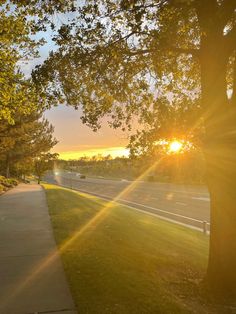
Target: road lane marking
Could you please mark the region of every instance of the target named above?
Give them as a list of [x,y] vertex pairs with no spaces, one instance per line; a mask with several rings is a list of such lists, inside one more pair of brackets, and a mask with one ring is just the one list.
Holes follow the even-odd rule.
[[[158,187],[158,185],[165,185],[165,183],[159,183],[161,182],[155,183],[154,182],[154,186],[150,186],[149,183],[150,182],[138,180],[129,181],[128,179],[127,183],[133,183],[131,182],[141,183],[145,183],[145,188],[146,188],[157,191],[168,192],[175,193],[179,193],[187,195],[188,194],[192,194],[199,195],[199,198],[205,198],[207,199],[208,192],[202,191],[203,192],[199,192],[192,190],[185,190],[181,189],[179,190],[174,188],[174,186],[172,190],[171,186],[164,188],[166,187]],[[87,182],[89,183],[96,184],[100,184],[102,180],[101,179],[97,179],[96,182],[92,181],[95,178],[88,177]],[[112,181],[112,183],[121,183],[121,181],[112,180],[108,179],[103,179],[104,183],[108,181]],[[83,181],[76,178],[72,180],[81,181]],[[61,176],[63,179],[63,174],[63,173],[58,176]],[[64,177],[65,178],[67,179],[69,177],[70,179],[70,175],[68,177]],[[200,197],[204,195],[207,197]]]
[[191,197],[192,199],[204,201],[210,202],[210,198],[206,197]]
[[[188,223],[184,223],[174,219],[170,218],[168,218],[160,214],[157,213],[159,212],[164,214],[169,214],[172,216],[181,218],[198,223],[202,224],[203,222],[204,221],[200,220],[186,216],[171,212],[172,211],[164,210],[160,209],[134,202],[128,201],[129,200],[119,199],[113,200],[113,198],[108,196],[99,194],[85,190],[78,188],[73,190],[75,191],[80,191],[94,196],[104,200],[114,202],[125,206],[152,216],[155,216],[168,221],[181,225],[197,230],[202,231],[202,227],[197,227],[193,225]],[[132,205],[134,205],[138,206],[155,211],[155,213],[142,209],[133,206]],[[65,185],[56,183],[58,184],[56,185],[62,186],[66,188],[69,186]],[[210,226],[210,222],[206,221],[207,225]],[[124,203],[129,203],[131,204],[131,206],[126,204]]]
[[174,195],[172,194],[174,193],[168,193],[166,196],[167,201],[168,200],[172,200]]
[[[145,208],[146,207],[151,209],[155,209],[157,211],[173,214],[175,216],[177,216],[190,219],[190,220],[202,223],[202,221],[188,217],[172,213],[164,210],[158,209],[133,202],[128,201],[126,200],[118,199],[114,201],[113,199],[107,196],[103,195],[96,194],[91,192],[79,189],[75,190],[73,191],[75,191],[89,194],[96,197],[106,201],[111,201],[118,204],[130,209],[158,218],[175,224],[181,225],[194,230],[201,231],[202,233],[202,228],[198,227],[169,218],[165,217],[160,214],[147,211],[130,205],[124,204],[124,202],[130,203],[132,204],[136,204]],[[209,225],[209,222],[206,223]],[[206,233],[209,234],[209,233],[210,232]]]
[[[202,223],[202,220],[197,219],[190,217],[178,214],[170,211],[152,207],[147,205],[142,204],[127,200],[119,198],[115,200],[116,204],[117,203],[121,202],[127,203],[145,208],[171,215],[172,216],[173,216],[185,219],[191,221]],[[91,194],[98,197],[107,199],[113,201],[114,201],[113,198],[109,196],[105,195],[103,195],[92,192],[78,188],[77,190],[86,193]],[[121,204],[125,205],[123,203]]]
[[[158,211],[162,213],[169,214],[169,215],[185,219],[191,221],[202,223],[202,220],[201,220],[186,216],[175,213],[170,210],[165,210],[157,208],[135,202],[119,198],[119,199],[116,200],[117,204],[120,200],[120,204],[122,202],[127,203],[149,209],[158,212]],[[86,190],[82,189],[79,187],[77,187],[76,190],[90,194],[92,194],[95,196],[102,198],[110,199],[112,202],[113,198],[110,196],[108,196],[103,194],[99,194]],[[208,223],[209,225],[209,222]]]
[[[122,201],[120,202],[125,202],[146,208],[157,211],[175,216],[181,218],[186,219],[188,220],[197,222],[202,223],[202,220],[197,219],[190,217],[178,214],[168,210],[164,210],[162,209],[156,208],[146,205],[130,201],[128,201],[124,199],[117,199],[117,202]],[[110,197],[104,196],[108,198]],[[97,195],[98,197],[100,196],[98,195]]]

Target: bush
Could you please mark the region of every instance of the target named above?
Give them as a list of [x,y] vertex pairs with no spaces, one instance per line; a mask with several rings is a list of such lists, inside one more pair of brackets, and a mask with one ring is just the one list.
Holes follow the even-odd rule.
[[12,188],[14,185],[8,182],[7,178],[2,184],[6,187],[8,188]]
[[0,176],[0,184],[2,184],[6,179],[4,176]]
[[0,184],[3,188],[4,192],[5,191],[10,188],[12,188],[18,184],[18,181],[16,179],[10,178],[8,179],[3,176],[0,176]]
[[17,186],[18,184],[18,180],[13,178],[9,178],[11,179],[5,179],[9,182],[8,183],[14,186]]

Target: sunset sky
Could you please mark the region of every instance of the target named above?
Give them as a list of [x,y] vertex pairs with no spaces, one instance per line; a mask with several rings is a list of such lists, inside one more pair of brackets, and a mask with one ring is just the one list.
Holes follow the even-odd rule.
[[95,133],[88,127],[82,124],[79,111],[77,111],[70,107],[64,106],[59,106],[46,112],[45,116],[55,128],[54,134],[59,142],[54,148],[53,151],[59,153],[61,158],[66,159],[74,159],[85,155],[90,156],[98,154],[108,155],[109,154],[114,157],[119,156],[128,155],[128,151],[124,148],[128,144],[127,133],[117,130],[112,129],[104,122],[102,127],[99,131]]
[[[98,154],[106,155],[110,154],[114,157],[119,156],[128,155],[128,152],[125,148],[128,142],[127,135],[123,132],[109,128],[105,120],[101,130],[95,133],[88,127],[82,124],[79,111],[74,110],[73,108],[61,105],[46,112],[45,116],[55,128],[55,136],[59,142],[54,148],[53,151],[59,153],[61,158],[70,159],[78,158],[85,155],[90,156]],[[35,65],[43,62],[48,57],[50,50],[55,50],[55,46],[51,39],[52,35],[49,30],[46,32],[42,32],[36,35],[39,38],[44,38],[47,42],[47,44],[41,47],[39,51],[40,57],[31,61],[26,64],[21,63],[21,67],[26,76],[29,76]],[[63,22],[62,15],[60,16],[60,17]]]

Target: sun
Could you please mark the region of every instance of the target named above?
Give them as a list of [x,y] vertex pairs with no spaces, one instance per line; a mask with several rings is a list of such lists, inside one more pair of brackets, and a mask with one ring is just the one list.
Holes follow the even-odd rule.
[[170,142],[168,149],[170,153],[176,153],[180,152],[181,148],[182,150],[183,145],[182,143],[176,140],[173,140],[175,141]]

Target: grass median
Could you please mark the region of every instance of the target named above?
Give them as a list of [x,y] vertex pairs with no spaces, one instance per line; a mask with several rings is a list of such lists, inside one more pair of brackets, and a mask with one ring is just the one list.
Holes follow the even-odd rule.
[[208,236],[182,226],[173,224],[155,217],[130,209],[122,205],[105,201],[90,195],[73,191],[52,185],[44,184],[52,223],[57,244],[60,249],[65,270],[79,314],[91,313],[102,314],[108,313],[131,314],[141,314],[210,313],[214,313],[213,309],[205,302],[200,282],[206,270],[208,250]]

